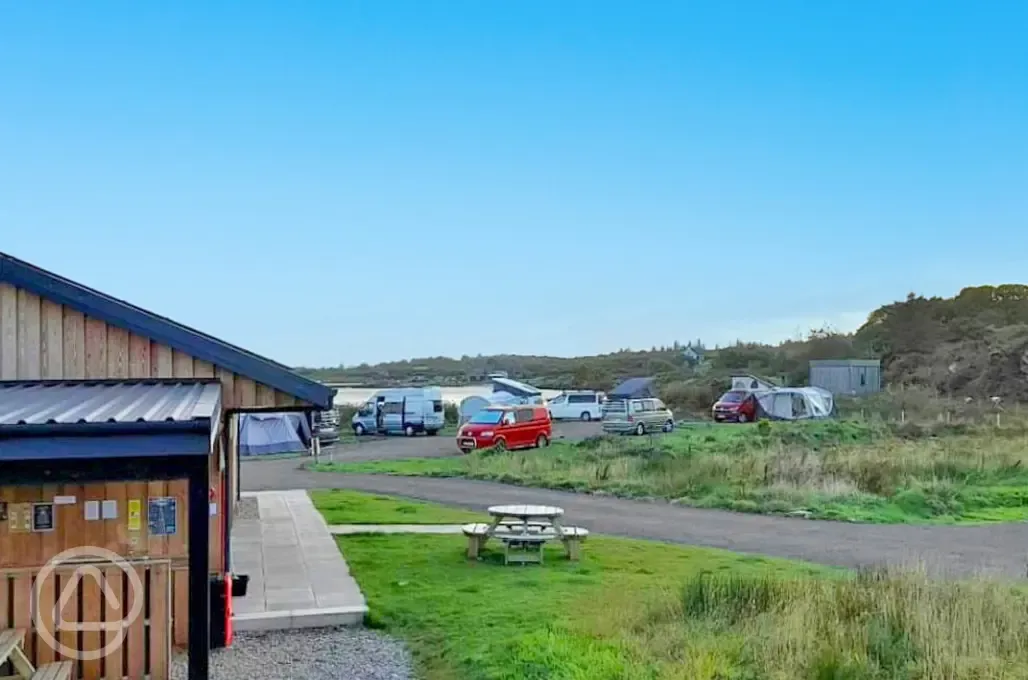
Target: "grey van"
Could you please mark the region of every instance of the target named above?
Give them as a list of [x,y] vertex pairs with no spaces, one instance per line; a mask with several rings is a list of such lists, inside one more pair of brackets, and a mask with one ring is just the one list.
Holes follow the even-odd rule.
[[602,416],[602,429],[605,434],[628,434],[643,435],[648,433],[671,432],[674,428],[674,414],[660,399],[653,397],[622,399],[609,400],[604,405]]

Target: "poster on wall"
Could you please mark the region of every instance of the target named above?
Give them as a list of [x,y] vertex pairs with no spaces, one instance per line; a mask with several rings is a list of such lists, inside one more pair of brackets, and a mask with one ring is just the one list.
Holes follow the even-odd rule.
[[13,503],[8,506],[9,522],[9,531],[12,533],[26,533],[31,531],[32,525],[32,508],[31,504],[25,503]]
[[32,532],[46,532],[53,531],[55,527],[54,505],[51,503],[38,503],[33,505],[32,510]]
[[173,497],[149,498],[148,513],[148,526],[150,536],[169,536],[177,533],[177,499]]
[[128,531],[133,532],[138,532],[141,528],[141,501],[138,499],[132,499],[127,502]]

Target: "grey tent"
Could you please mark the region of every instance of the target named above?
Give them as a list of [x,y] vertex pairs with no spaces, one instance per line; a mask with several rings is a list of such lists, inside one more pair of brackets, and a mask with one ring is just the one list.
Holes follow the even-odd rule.
[[241,456],[256,456],[303,452],[309,449],[311,438],[311,432],[307,420],[303,415],[294,413],[279,413],[275,414],[245,414],[241,416],[239,439],[239,452]]
[[625,380],[618,385],[607,395],[610,400],[621,400],[645,398],[655,398],[658,396],[654,383],[655,379],[651,377],[638,377]]
[[826,390],[816,387],[797,387],[795,388],[778,388],[754,391],[747,397],[756,401],[755,419],[784,420],[822,419],[832,417],[835,409],[833,395]]

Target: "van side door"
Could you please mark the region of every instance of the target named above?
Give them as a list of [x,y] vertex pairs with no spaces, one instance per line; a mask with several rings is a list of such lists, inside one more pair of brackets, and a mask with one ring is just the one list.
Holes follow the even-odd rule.
[[524,447],[533,444],[535,439],[535,431],[539,424],[535,417],[535,408],[531,407],[524,407],[515,409],[515,425],[512,429],[514,433],[513,442],[509,440],[509,444],[518,447]]
[[382,429],[388,432],[401,432],[403,429],[403,419],[404,403],[402,399],[395,401],[385,401],[381,403],[382,416]]
[[566,417],[567,403],[568,395],[563,394],[556,397],[549,402],[548,407],[551,414],[554,419],[561,419]]

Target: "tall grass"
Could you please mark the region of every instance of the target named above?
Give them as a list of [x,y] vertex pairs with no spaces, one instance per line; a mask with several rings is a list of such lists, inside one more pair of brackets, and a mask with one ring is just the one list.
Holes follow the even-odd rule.
[[949,582],[930,579],[923,570],[903,571],[864,572],[853,578],[821,580],[706,573],[691,577],[679,593],[660,598],[632,628],[630,635],[649,657],[665,658],[664,678],[776,680],[963,680],[1028,677],[1028,604],[1023,594],[1007,586],[984,580]]
[[912,425],[892,426],[839,421],[762,427],[702,427],[680,432],[670,437],[638,438],[601,438],[536,452],[470,456],[465,463],[466,476],[530,485],[672,499],[684,504],[758,512],[804,512],[819,517],[880,521],[1008,519],[1003,508],[1028,516],[1028,436],[1020,428],[976,430],[965,426],[938,425],[928,429]]

